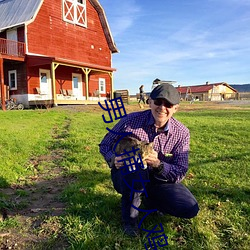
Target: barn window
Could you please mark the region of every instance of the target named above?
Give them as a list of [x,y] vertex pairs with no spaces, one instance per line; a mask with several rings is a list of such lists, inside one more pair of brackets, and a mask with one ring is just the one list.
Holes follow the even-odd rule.
[[16,70],[10,70],[12,71],[8,71],[9,82],[9,86],[10,90],[17,90],[17,74]]
[[101,94],[105,94],[106,92],[106,88],[105,79],[103,78],[99,78],[99,93]]
[[62,0],[63,4],[63,20],[67,22],[79,25],[85,27],[87,27],[86,8],[86,0]]

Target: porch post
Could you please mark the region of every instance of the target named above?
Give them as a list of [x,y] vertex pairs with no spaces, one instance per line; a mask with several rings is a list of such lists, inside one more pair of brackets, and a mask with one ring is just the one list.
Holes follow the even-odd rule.
[[113,72],[109,72],[109,74],[111,81],[110,97],[110,99],[113,99],[114,97],[114,89],[113,76]]
[[57,103],[56,94],[55,77],[55,68],[57,68],[53,66],[55,66],[55,64],[53,61],[51,64],[51,73],[52,89],[52,95],[53,103],[56,107]]
[[5,95],[4,82],[4,75],[3,62],[3,58],[0,58],[0,77],[1,93],[1,98],[2,110],[6,111],[4,110],[6,110],[5,103],[5,97],[6,99]]
[[91,70],[91,69],[86,68],[82,68],[83,73],[84,71],[85,77],[85,82],[86,96],[86,100],[90,99],[89,98],[89,80],[88,76]]
[[52,82],[52,95],[54,96],[52,96],[55,107],[57,104],[56,88],[55,73],[55,71],[59,65],[59,63],[52,62],[51,66],[51,70],[52,78],[51,76]]

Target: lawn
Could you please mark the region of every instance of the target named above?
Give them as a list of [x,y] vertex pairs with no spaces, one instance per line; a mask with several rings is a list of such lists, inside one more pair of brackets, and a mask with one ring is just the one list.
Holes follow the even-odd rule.
[[[44,221],[35,228],[30,226],[29,233],[36,235],[42,234],[38,242],[31,239],[25,241],[26,247],[30,243],[30,249],[85,249],[102,250],[106,249],[137,250],[145,249],[146,237],[147,233],[141,231],[141,237],[132,239],[122,233],[120,221],[120,195],[115,192],[111,184],[109,169],[99,152],[98,145],[107,131],[101,115],[106,113],[98,106],[94,108],[57,108],[48,110],[31,110],[0,112],[1,123],[0,128],[0,208],[7,209],[10,214],[14,206],[5,189],[14,185],[18,185],[18,195],[26,195],[21,191],[20,178],[24,180],[33,175],[43,173],[46,168],[52,169],[60,167],[64,174],[74,180],[64,187],[62,191],[58,193],[59,199],[66,204],[65,213],[58,216],[53,216],[39,214],[39,218]],[[231,249],[250,249],[250,190],[249,185],[250,167],[250,147],[249,143],[250,109],[237,107],[217,108],[204,104],[191,105],[187,104],[174,116],[190,129],[191,136],[190,167],[186,178],[183,183],[190,189],[197,199],[200,207],[200,211],[197,217],[190,220],[152,214],[145,219],[145,228],[151,229],[157,224],[162,223],[169,245],[158,249],[206,249],[210,250]],[[14,234],[24,237],[23,221],[16,213],[3,219],[0,223],[0,231],[10,235],[2,237],[2,243]],[[39,168],[34,169],[31,163],[33,158],[52,153],[50,152],[61,152],[62,157],[51,164],[42,163]],[[136,105],[127,105],[125,109],[129,111],[138,109]],[[34,183],[27,181],[23,185],[34,185]],[[61,248],[56,248],[58,242],[62,242]],[[56,179],[50,178],[52,184]],[[115,122],[108,127],[114,126]]]

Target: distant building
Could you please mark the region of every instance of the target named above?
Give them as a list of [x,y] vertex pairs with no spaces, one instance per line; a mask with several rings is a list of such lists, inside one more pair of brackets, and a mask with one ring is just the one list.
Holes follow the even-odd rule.
[[169,81],[161,80],[157,78],[153,81],[153,82],[151,90],[152,90],[157,86],[161,84],[168,83],[169,84],[173,84],[177,82],[175,81]]
[[177,89],[180,94],[181,99],[184,100],[190,101],[194,99],[204,101],[218,101],[230,99],[235,99],[236,97],[237,90],[232,87],[228,84],[224,82],[217,83],[213,83],[205,82],[207,83],[202,85],[188,86],[178,86]]

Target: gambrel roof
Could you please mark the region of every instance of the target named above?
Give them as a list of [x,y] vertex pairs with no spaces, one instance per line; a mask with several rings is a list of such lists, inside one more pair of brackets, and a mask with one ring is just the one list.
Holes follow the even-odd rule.
[[114,53],[119,52],[114,41],[110,30],[104,10],[98,0],[89,0],[90,2],[96,10],[98,14],[104,31],[107,41],[109,45],[109,47],[113,54]]
[[[32,20],[38,12],[44,0],[0,0],[0,31],[17,26],[22,25]],[[88,0],[96,10],[99,16],[109,47],[112,53],[118,52],[118,50],[112,36],[107,20],[105,13],[103,9],[98,0]]]

